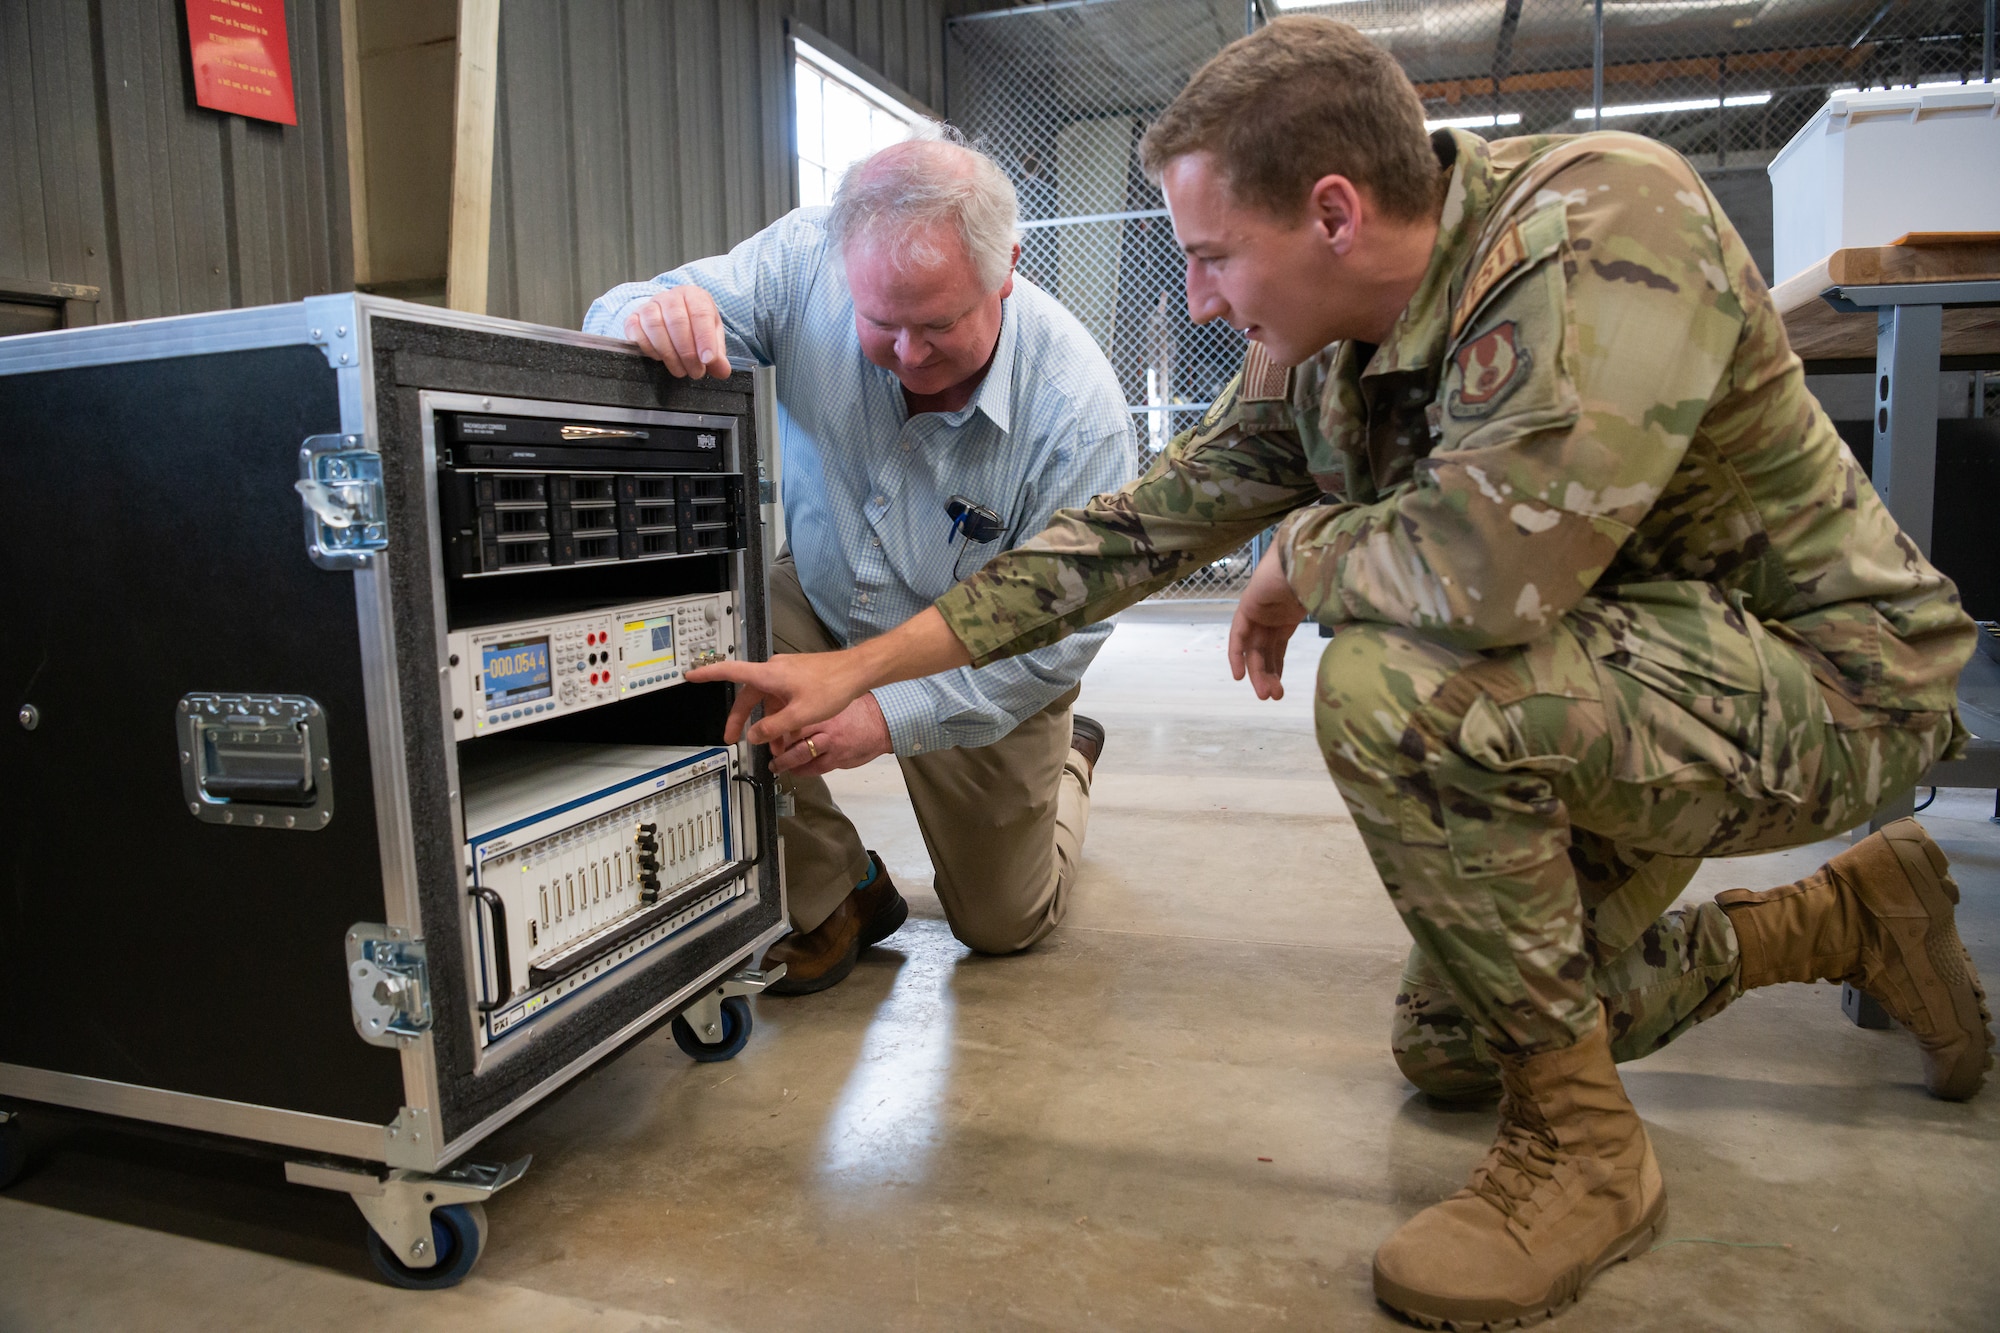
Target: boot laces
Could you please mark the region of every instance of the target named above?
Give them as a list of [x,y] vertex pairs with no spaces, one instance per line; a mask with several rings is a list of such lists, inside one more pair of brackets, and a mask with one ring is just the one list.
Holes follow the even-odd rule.
[[1557,1147],[1535,1129],[1509,1120],[1503,1121],[1499,1135],[1485,1158],[1473,1173],[1468,1188],[1485,1199],[1507,1217],[1514,1218],[1531,1201],[1542,1185],[1552,1180],[1558,1159]]

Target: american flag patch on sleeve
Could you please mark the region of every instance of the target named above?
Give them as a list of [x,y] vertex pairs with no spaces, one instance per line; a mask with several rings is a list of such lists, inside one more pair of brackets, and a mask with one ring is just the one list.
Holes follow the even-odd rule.
[[1240,396],[1243,401],[1288,401],[1290,397],[1292,368],[1275,364],[1262,344],[1253,341],[1249,344],[1242,374],[1242,385]]

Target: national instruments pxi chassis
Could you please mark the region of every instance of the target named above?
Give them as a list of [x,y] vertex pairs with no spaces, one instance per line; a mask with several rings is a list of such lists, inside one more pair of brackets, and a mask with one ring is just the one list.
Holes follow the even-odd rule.
[[769,980],[749,967],[784,924],[774,785],[759,751],[722,741],[731,688],[684,681],[693,665],[769,655],[753,380],[678,381],[627,343],[369,297],[346,296],[0,340],[0,675],[11,693],[0,744],[0,1186],[22,1168],[22,1116],[54,1111],[207,1136],[282,1158],[288,1179],[353,1195],[378,1269],[402,1286],[451,1286],[484,1243],[483,1201],[526,1168],[467,1157],[495,1129],[663,1023],[697,1060],[733,1056],[749,1033],[748,996]]

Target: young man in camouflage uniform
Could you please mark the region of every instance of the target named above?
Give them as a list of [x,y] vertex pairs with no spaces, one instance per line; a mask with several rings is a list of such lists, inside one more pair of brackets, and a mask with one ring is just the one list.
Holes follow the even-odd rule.
[[1499,1137],[1463,1191],[1413,1217],[1376,1252],[1377,1296],[1419,1322],[1467,1328],[1531,1320],[1568,1303],[1600,1269],[1649,1247],[1665,1216],[1663,1178],[1613,1064],[1657,1049],[1749,988],[1784,980],[1849,979],[1880,1000],[1921,1043],[1931,1092],[1969,1098],[1991,1061],[1985,1000],[1956,932],[1946,860],[1912,819],[1868,838],[1801,883],[1664,914],[1703,859],[1808,843],[1859,825],[1958,742],[1954,687],[1974,635],[1951,586],[1902,535],[1814,400],[1750,256],[1696,173],[1670,149],[1623,133],[1486,142],[1462,132],[1425,138],[1420,102],[1394,62],[1343,24],[1288,17],[1231,46],[1202,70],[1148,133],[1142,152],[1162,184],[1186,252],[1191,316],[1226,319],[1254,340],[1242,376],[1144,478],[1075,512],[949,592],[930,611],[852,653],[711,671],[746,683],[734,721],[767,700],[758,741],[804,726],[878,681],[1026,651],[1118,610],[1283,518],[1231,628],[1232,669],[1275,698],[1285,645],[1305,614],[1338,631],[1319,668],[1315,719],[1329,768],[1415,943],[1395,1011],[1394,1053],[1417,1086],[1446,1097],[1501,1089]]

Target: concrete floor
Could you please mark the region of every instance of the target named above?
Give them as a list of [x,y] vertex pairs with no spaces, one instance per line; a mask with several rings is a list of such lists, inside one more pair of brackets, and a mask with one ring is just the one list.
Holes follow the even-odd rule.
[[[40,1132],[40,1164],[0,1202],[0,1330],[410,1327],[479,1330],[1215,1329],[1400,1327],[1369,1296],[1369,1254],[1396,1224],[1457,1187],[1490,1138],[1492,1113],[1433,1110],[1403,1083],[1385,1048],[1389,998],[1407,942],[1314,750],[1309,720],[1315,639],[1299,638],[1283,703],[1261,704],[1225,675],[1222,623],[1124,623],[1086,682],[1084,708],[1109,726],[1082,876],[1068,923],[1033,953],[1004,961],[970,957],[945,931],[892,763],[842,776],[840,794],[913,903],[913,920],[834,992],[758,1002],[752,1044],[732,1064],[692,1065],[663,1034],[490,1141],[489,1157],[536,1154],[528,1176],[488,1206],[493,1240],[478,1271],[451,1293],[401,1293],[373,1281],[347,1199],[283,1184],[270,1164],[87,1131]],[[2000,1328],[2000,1087],[1966,1106],[1927,1098],[1909,1038],[1847,1025],[1830,986],[1766,990],[1624,1074],[1666,1171],[1672,1204],[1666,1245],[1603,1276],[1558,1324],[1563,1330]],[[2000,837],[1989,793],[1945,792],[1924,817],[1967,893],[1960,927],[1987,978],[2000,980]],[[1837,848],[1835,844],[1705,867],[1693,894],[1795,879]]]

